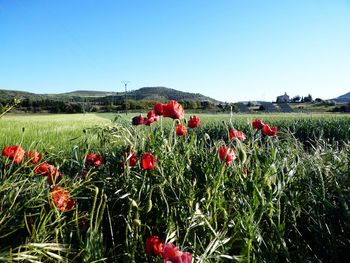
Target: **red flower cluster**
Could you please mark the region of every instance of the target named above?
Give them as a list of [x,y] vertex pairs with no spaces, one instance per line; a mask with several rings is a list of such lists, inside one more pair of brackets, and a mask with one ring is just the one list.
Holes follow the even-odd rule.
[[103,159],[101,155],[97,154],[90,153],[92,154],[87,154],[85,157],[85,164],[88,166],[97,168],[103,165]]
[[60,211],[65,212],[72,210],[75,206],[75,200],[70,198],[70,194],[69,191],[65,190],[62,188],[58,186],[54,186],[50,196],[51,202],[53,205],[57,207]]
[[175,131],[178,136],[186,136],[187,132],[187,130],[186,126],[179,124],[177,124],[175,128]]
[[13,146],[7,146],[3,148],[2,152],[2,156],[4,156],[11,160],[16,164],[18,165],[19,164],[23,161],[25,153],[24,149],[20,146],[15,145]]
[[[147,117],[143,117],[142,115],[136,116],[132,118],[132,125],[146,125],[150,126],[154,122],[159,120],[159,116],[163,115],[164,117],[168,117],[174,119],[184,119],[184,110],[181,104],[174,100],[170,100],[167,104],[163,104],[159,102],[155,104],[152,110],[148,112]],[[193,115],[188,122],[188,128],[197,128],[200,124],[200,120],[197,116]],[[186,136],[187,132],[187,127],[181,124],[177,124],[175,130],[176,134],[179,136]]]
[[184,111],[182,107],[179,103],[174,100],[170,100],[168,104],[156,103],[151,111],[148,112],[147,117],[143,117],[142,115],[136,116],[132,118],[132,124],[135,125],[145,125],[149,126],[154,122],[159,120],[159,116],[163,115],[165,117],[169,117],[175,119],[182,119],[184,116]]
[[262,133],[267,136],[276,136],[277,132],[277,127],[272,127],[272,128],[268,125],[263,122],[263,121],[259,119],[254,119],[252,123],[253,129],[263,130],[262,131]]
[[188,127],[191,128],[195,128],[199,126],[201,122],[199,118],[195,115],[194,115],[192,116],[191,116],[189,121],[188,122]]
[[[141,165],[143,170],[153,170],[155,169],[157,164],[157,160],[155,156],[148,152],[146,152],[142,154],[141,159]],[[120,164],[122,168],[125,168],[127,166],[130,168],[137,165],[138,161],[138,158],[136,153],[134,152],[129,148],[127,153],[125,156],[125,160],[121,161]]]
[[162,261],[164,263],[191,263],[192,259],[192,255],[188,252],[184,252],[180,251],[178,247],[176,247],[173,243],[165,244],[161,241],[160,240],[158,236],[151,236],[146,239],[146,245],[145,249],[147,254],[159,256],[163,258]]
[[236,159],[236,155],[231,147],[227,147],[223,145],[219,147],[218,152],[220,160],[225,161],[226,163],[226,165],[230,165],[232,161]]
[[26,157],[30,163],[34,164],[38,164],[41,160],[42,156],[39,152],[35,151],[31,151],[25,152],[23,148],[21,146],[15,145],[13,146],[7,146],[3,148],[2,152],[2,156],[4,156],[11,160],[13,160],[14,163],[19,164],[24,160],[24,157]]
[[150,153],[148,152],[144,152],[141,158],[142,169],[143,168],[145,170],[151,170],[155,169],[157,163],[157,159]]
[[231,128],[229,131],[229,136],[230,140],[234,140],[232,139],[236,138],[241,141],[247,140],[246,139],[246,138],[245,134],[241,131],[234,129],[236,128]]
[[[29,151],[26,153],[22,147],[14,145],[16,146],[6,146],[2,151],[2,155],[13,161],[14,163],[19,164],[22,162],[25,156],[31,164],[35,164],[34,170],[34,174],[40,176],[46,176],[47,178],[48,185],[52,185],[54,181],[57,182],[61,178],[61,174],[55,166],[44,162],[40,163],[42,156],[39,152],[35,151]],[[74,200],[70,199],[69,191],[65,190],[58,186],[54,186],[52,192],[50,193],[49,200],[53,204],[62,212],[68,211],[74,208],[75,204]]]

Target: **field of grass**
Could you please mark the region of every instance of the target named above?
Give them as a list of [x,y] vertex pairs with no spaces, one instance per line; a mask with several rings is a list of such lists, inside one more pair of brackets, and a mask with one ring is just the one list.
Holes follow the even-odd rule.
[[0,121],[0,145],[22,144],[26,149],[34,147],[39,150],[48,150],[52,148],[67,150],[71,149],[72,144],[75,144],[71,140],[83,135],[83,130],[91,127],[108,124],[113,118],[112,114],[47,114],[25,114],[23,115],[16,114],[12,115],[5,115]]
[[[44,176],[37,173],[38,164],[32,164],[29,159],[16,163],[5,157],[0,158],[0,262],[172,262],[189,263],[188,259],[181,259],[181,255],[192,255],[192,262],[345,262],[349,259],[350,232],[350,117],[345,115],[301,115],[297,114],[235,115],[199,115],[202,121],[199,127],[188,130],[186,136],[178,136],[175,132],[176,121],[169,118],[162,119],[149,126],[131,126],[130,117],[122,115],[113,122],[114,114],[79,114],[75,115],[18,116],[9,114],[0,120],[0,147],[21,144],[25,151],[36,149],[42,153],[42,162],[52,165],[60,171]],[[163,244],[175,243],[178,249],[171,260],[145,250],[148,236],[156,235]],[[277,136],[264,136],[261,131],[252,128],[252,121],[256,117],[277,128]],[[230,147],[235,157],[228,164],[218,152],[221,146]],[[247,140],[230,139],[227,132],[233,127],[244,132]],[[103,159],[92,162],[87,160],[90,153],[98,154]],[[59,201],[54,201],[58,187],[66,190]],[[157,161],[142,162],[144,154],[153,156]],[[67,198],[75,201],[67,210],[64,206]],[[132,152],[137,159],[136,165],[131,165]],[[180,122],[186,125],[187,116]],[[48,178],[58,178],[49,183]]]
[[[121,115],[110,113],[100,113],[94,114],[90,113],[88,114],[11,114],[3,116],[0,122],[0,145],[20,144],[29,149],[34,147],[39,150],[51,150],[55,149],[64,150],[70,150],[76,139],[84,135],[84,130],[94,127],[109,125],[118,116],[120,120],[127,124],[135,114]],[[222,126],[219,136],[223,136],[226,132],[225,127],[232,124],[243,129],[248,127],[253,119],[258,118],[266,120],[284,129],[289,129],[305,138],[309,137],[311,132],[328,133],[327,138],[335,137],[339,140],[350,139],[350,115],[338,114],[308,114],[293,113],[289,114],[233,114],[232,117],[228,114],[197,114],[201,118],[203,126],[206,128],[201,131],[214,135],[217,126]],[[164,119],[164,126],[171,126],[171,121]],[[331,124],[335,122],[342,127],[338,128]],[[160,126],[160,123],[154,123],[154,126]],[[307,130],[301,127],[309,127]]]

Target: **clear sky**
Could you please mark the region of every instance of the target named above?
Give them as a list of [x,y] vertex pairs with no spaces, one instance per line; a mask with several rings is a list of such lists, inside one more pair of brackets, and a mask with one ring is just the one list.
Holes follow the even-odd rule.
[[160,0],[0,0],[0,89],[22,90],[39,93],[58,93],[76,90],[90,90],[123,91],[123,80],[130,80],[129,89],[136,89],[146,86],[164,86],[184,91],[201,93],[219,100],[231,102],[246,100],[272,100],[286,91],[290,96],[311,94],[315,98],[329,99],[350,92],[350,0]]

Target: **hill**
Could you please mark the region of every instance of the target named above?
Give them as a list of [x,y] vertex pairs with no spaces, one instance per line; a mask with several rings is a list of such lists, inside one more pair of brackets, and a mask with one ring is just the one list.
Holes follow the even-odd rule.
[[136,100],[158,100],[162,101],[173,100],[181,101],[186,100],[191,101],[189,100],[202,101],[218,102],[218,101],[212,98],[203,95],[198,93],[183,92],[178,90],[173,89],[164,87],[144,87],[137,90],[131,91],[128,94],[130,97]]
[[[125,92],[98,91],[84,90],[79,90],[70,92],[55,94],[39,94],[21,91],[7,90],[0,90],[0,97],[3,99],[10,99],[15,97],[20,99],[41,100],[49,99],[52,100],[79,100],[79,98],[85,99],[92,98],[95,100],[99,98],[102,100],[109,100],[113,101],[120,100],[124,100],[125,96]],[[127,94],[128,98],[136,100],[159,101],[175,100],[182,101],[186,100],[189,101],[208,101],[214,103],[218,103],[218,101],[216,100],[198,93],[183,92],[181,91],[164,87],[144,87],[139,89],[130,91]]]
[[11,90],[6,90],[0,89],[0,98],[3,99],[20,98],[29,98],[40,97],[43,95],[40,95],[33,93],[21,91]]
[[332,100],[339,103],[341,102],[345,103],[343,102],[350,102],[350,92],[349,92],[345,94],[333,99]]
[[82,90],[79,90],[70,92],[55,94],[59,96],[72,97],[99,97],[112,96],[117,94],[117,92],[103,91],[98,91]]

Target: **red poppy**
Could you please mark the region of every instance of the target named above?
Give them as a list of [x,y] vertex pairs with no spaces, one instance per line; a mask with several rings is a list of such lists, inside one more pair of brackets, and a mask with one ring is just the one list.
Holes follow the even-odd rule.
[[188,127],[191,128],[195,128],[199,126],[201,122],[199,118],[197,116],[193,115],[194,116],[191,116],[189,121],[188,122]]
[[226,165],[230,165],[232,161],[236,159],[236,156],[232,148],[228,147],[224,146],[220,146],[218,150],[220,160],[225,161],[226,163]]
[[272,127],[272,128],[268,125],[264,125],[262,129],[262,133],[267,136],[276,136],[277,131],[277,127]]
[[191,263],[192,259],[192,255],[188,252],[183,252],[178,249],[174,244],[170,243],[165,245],[163,253],[163,258],[162,262],[165,263]]
[[154,105],[154,108],[153,109],[156,115],[163,115],[163,104],[158,102]]
[[45,162],[44,162],[35,167],[34,172],[36,175],[47,176],[54,176],[58,171],[54,165],[51,165]]
[[238,140],[242,141],[246,140],[246,138],[245,134],[241,131],[234,129],[236,128],[231,128],[229,131],[229,136],[230,140],[234,139],[235,138],[240,139]]
[[184,116],[184,111],[182,105],[177,102],[178,101],[172,100],[167,104],[163,105],[163,116],[165,117],[169,117],[175,119],[182,119]]
[[155,157],[150,153],[147,152],[142,155],[141,160],[142,168],[145,170],[151,170],[155,169],[157,161]]
[[135,125],[139,125],[146,124],[147,118],[145,118],[140,115],[138,116],[136,116],[132,118],[132,124]]
[[147,113],[147,117],[148,119],[156,117],[157,115],[154,110],[152,110]]
[[42,157],[42,155],[38,152],[34,151],[30,151],[26,153],[27,159],[33,164],[37,164],[41,161]]
[[103,163],[103,159],[101,155],[97,154],[87,154],[85,158],[86,161],[85,162],[87,166],[96,167],[96,168],[101,166]]
[[179,124],[177,124],[175,130],[177,135],[180,136],[186,136],[187,132],[187,130],[186,126]]
[[14,163],[19,164],[23,161],[24,156],[25,152],[23,148],[20,146],[14,145],[16,146],[7,146],[3,148],[2,152],[2,156],[8,157],[11,161],[12,159]]
[[51,203],[57,207],[60,211],[65,212],[71,210],[75,207],[75,200],[72,199],[71,200],[69,191],[65,190],[62,188],[58,186],[54,186],[52,191],[50,194]]
[[52,185],[54,181],[55,182],[57,183],[61,178],[61,175],[57,168],[53,165],[47,164],[49,163],[44,162],[35,167],[34,172],[36,175],[47,176],[47,181],[48,185]]
[[135,166],[137,164],[137,160],[138,161],[136,156],[135,153],[131,153],[133,154],[130,154],[128,159],[129,163],[129,167]]
[[165,244],[162,242],[160,240],[158,236],[151,236],[146,239],[146,244],[145,249],[147,254],[150,255],[162,256]]
[[159,120],[159,116],[157,115],[156,114],[154,110],[152,110],[148,112],[147,117],[145,124],[148,126],[150,126],[150,124],[154,122]]
[[259,119],[255,119],[252,123],[253,129],[257,129],[259,130],[263,128],[265,124],[264,123],[263,121]]

